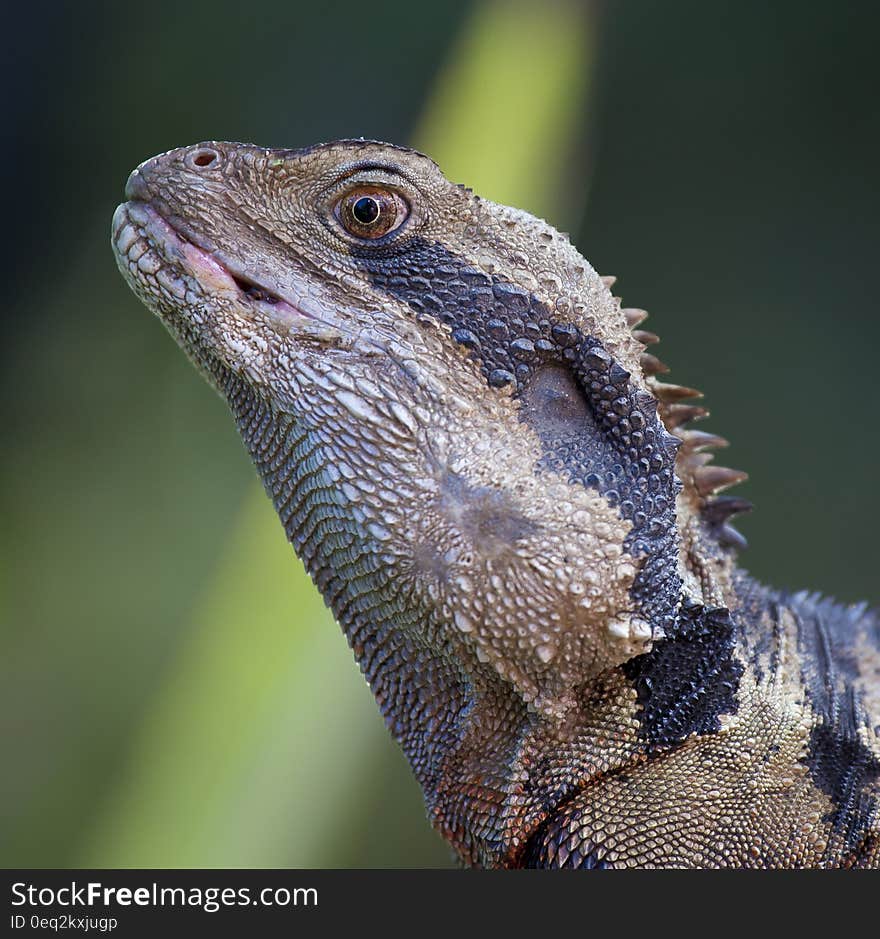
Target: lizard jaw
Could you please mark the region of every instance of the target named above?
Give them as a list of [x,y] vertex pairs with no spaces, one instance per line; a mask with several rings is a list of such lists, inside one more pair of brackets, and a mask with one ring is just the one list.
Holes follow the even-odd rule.
[[[303,309],[315,306],[306,299],[295,301],[276,287],[269,287],[232,259],[206,244],[204,239],[171,223],[150,203],[135,199],[118,206],[113,218],[112,243],[121,272],[140,293],[149,295],[154,290],[148,279],[155,278],[161,288],[180,291],[179,275],[193,283],[204,296],[234,304],[237,313],[251,319],[267,319],[274,329],[284,334],[330,342],[342,338],[338,327],[322,318],[323,309]],[[161,307],[149,303],[162,317]]]
[[[199,284],[208,295],[238,300],[243,306],[249,303],[262,312],[289,320],[313,318],[309,314],[244,272],[226,258],[221,260],[215,250],[197,242],[193,234],[185,234],[167,220],[150,203],[133,200],[119,205],[113,218],[113,245],[118,257],[134,262],[139,272],[148,275],[158,273],[157,265],[163,261],[175,264]],[[138,234],[147,241],[147,250],[134,258],[132,254]]]

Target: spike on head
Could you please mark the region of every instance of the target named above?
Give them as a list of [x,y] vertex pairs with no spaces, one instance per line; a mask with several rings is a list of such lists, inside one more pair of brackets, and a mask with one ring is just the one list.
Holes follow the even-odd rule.
[[[683,442],[677,460],[677,470],[685,489],[684,503],[700,514],[719,543],[725,547],[743,548],[746,544],[745,539],[725,521],[724,509],[717,506],[712,497],[720,491],[746,479],[748,474],[735,470],[711,465],[711,454],[706,451],[728,446],[729,442],[724,438],[707,432],[686,429],[687,425],[708,415],[704,407],[681,403],[702,396],[701,392],[689,387],[658,381],[655,376],[668,372],[669,368],[654,355],[643,351],[640,356],[640,364],[658,403],[658,412],[666,428]],[[648,313],[641,308],[622,308],[621,312],[634,338],[644,346],[659,342],[659,338],[655,333],[639,329],[640,324],[648,317]],[[741,505],[745,500],[736,500],[729,504]]]

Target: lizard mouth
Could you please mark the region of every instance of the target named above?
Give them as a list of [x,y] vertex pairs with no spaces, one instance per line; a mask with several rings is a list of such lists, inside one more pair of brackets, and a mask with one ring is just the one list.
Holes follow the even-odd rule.
[[286,303],[282,298],[253,281],[229,272],[233,280],[241,292],[252,301],[266,303],[273,305],[277,303]]
[[206,296],[238,301],[240,306],[263,314],[290,327],[318,319],[286,297],[276,288],[270,288],[207,243],[204,238],[169,221],[151,204],[137,199],[119,205],[113,219],[113,245],[123,272],[131,279],[143,282],[147,278],[155,278],[159,285],[173,294],[182,287],[179,273],[195,281]]

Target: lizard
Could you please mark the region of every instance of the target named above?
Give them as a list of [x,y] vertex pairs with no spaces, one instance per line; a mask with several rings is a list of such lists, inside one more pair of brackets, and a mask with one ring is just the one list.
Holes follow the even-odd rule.
[[724,439],[691,426],[707,414],[695,390],[660,379],[666,367],[646,348],[658,339],[642,327],[646,312],[626,306],[562,233],[522,210],[496,204],[447,179],[431,158],[405,147],[357,138],[292,150],[210,141],[161,153],[133,170],[112,223],[112,245],[121,274],[226,402],[291,543],[341,626],[389,728],[422,787],[428,817],[465,866],[485,868],[877,868],[880,864],[880,617],[865,605],[844,606],[815,593],[778,591],[758,583],[737,564],[744,540],[730,521],[750,503],[722,492],[746,475],[711,461]]

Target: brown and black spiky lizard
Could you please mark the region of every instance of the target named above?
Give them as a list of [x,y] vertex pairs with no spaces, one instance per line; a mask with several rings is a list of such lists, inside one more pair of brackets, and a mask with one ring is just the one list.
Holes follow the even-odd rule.
[[646,313],[622,307],[602,279],[557,230],[522,211],[495,204],[447,181],[432,160],[411,150],[358,139],[291,151],[211,141],[149,159],[133,173],[113,223],[113,245],[122,274],[227,402],[289,538],[340,623],[386,720],[423,788],[430,819],[466,864],[489,867],[880,867],[880,622],[876,614],[806,594],[788,595],[760,586],[735,565],[739,536],[728,520],[748,504],[717,493],[745,476],[710,462],[709,450],[725,441],[686,425],[705,414],[693,390],[657,380],[663,365],[644,348],[657,337],[638,328]]

